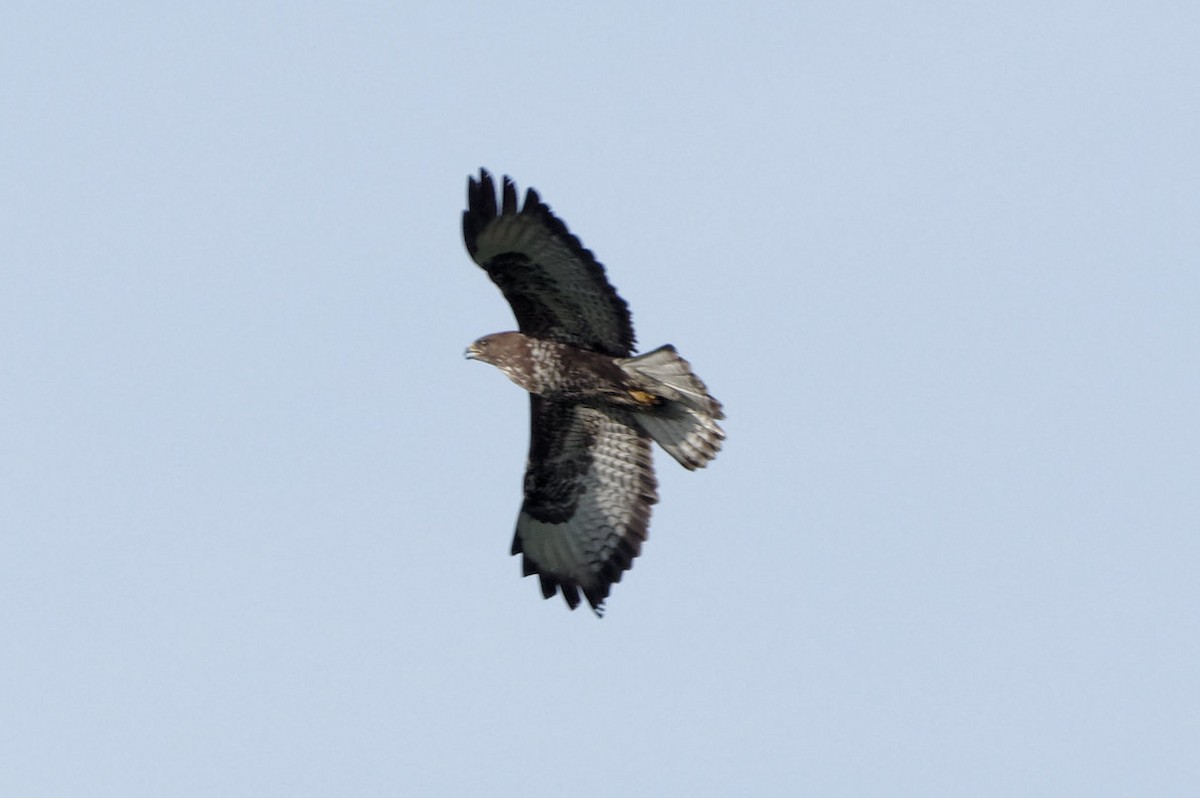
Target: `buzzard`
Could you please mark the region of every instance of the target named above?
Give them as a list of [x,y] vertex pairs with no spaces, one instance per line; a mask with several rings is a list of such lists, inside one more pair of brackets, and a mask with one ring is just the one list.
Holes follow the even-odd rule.
[[658,499],[649,443],[653,439],[687,470],[703,467],[716,456],[725,434],[716,422],[724,417],[721,407],[671,344],[634,357],[635,338],[628,307],[606,278],[604,268],[530,188],[521,205],[514,182],[505,176],[499,201],[491,174],[482,169],[478,179],[469,178],[467,208],[463,215],[464,242],[470,255],[500,289],[515,313],[519,332],[504,332],[481,337],[467,348],[465,357],[493,364],[531,395],[531,438],[524,480],[524,494],[511,551],[522,556],[523,575],[537,574],[545,599],[560,591],[571,610],[579,606],[581,593],[598,617],[612,586],[633,563],[646,536],[652,506]]

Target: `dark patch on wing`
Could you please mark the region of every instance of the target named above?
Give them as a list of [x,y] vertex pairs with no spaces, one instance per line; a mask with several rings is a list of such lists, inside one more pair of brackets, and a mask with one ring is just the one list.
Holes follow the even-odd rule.
[[574,422],[575,406],[531,395],[531,441],[524,482],[524,510],[537,520],[549,523],[563,523],[571,518],[575,511],[578,498],[585,485],[584,481],[592,462],[593,432]]
[[552,339],[616,356],[627,356],[634,351],[635,338],[628,306],[608,281],[603,267],[531,188],[527,190],[523,206],[518,204],[516,184],[507,176],[503,178],[499,205],[493,178],[486,170],[481,170],[479,179],[469,178],[467,210],[463,214],[464,242],[473,259],[486,270],[511,305],[523,334]]

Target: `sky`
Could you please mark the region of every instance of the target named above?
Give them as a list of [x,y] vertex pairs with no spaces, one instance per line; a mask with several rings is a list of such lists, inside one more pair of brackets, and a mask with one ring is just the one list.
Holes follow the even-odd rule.
[[[796,796],[1190,796],[1200,793],[1200,313],[1200,6],[1179,2],[512,3],[6,3],[0,21],[0,794],[18,796]],[[542,596],[509,551],[528,439],[527,399],[497,371],[462,357],[473,338],[515,326],[503,297],[464,253],[460,229],[467,177],[482,166],[536,189],[602,262],[631,309],[642,350],[673,342],[726,407],[727,446],[710,468],[690,474],[657,452],[660,497],[643,554],[612,593],[603,620]]]

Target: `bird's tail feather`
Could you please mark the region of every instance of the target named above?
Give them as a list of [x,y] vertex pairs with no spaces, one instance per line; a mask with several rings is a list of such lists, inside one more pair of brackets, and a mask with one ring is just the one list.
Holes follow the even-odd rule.
[[725,436],[717,421],[725,417],[721,404],[707,393],[705,385],[692,371],[689,363],[678,354],[673,346],[666,345],[640,356],[618,360],[619,364],[646,390],[665,401],[637,412],[636,419],[645,431],[683,466],[691,470],[704,466],[715,457]]

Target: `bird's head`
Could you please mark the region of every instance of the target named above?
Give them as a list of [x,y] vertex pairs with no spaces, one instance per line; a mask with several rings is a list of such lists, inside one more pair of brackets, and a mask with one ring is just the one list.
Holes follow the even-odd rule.
[[468,346],[464,354],[467,359],[478,360],[500,366],[505,362],[510,359],[516,349],[524,345],[523,336],[519,333],[507,332],[492,334],[479,338]]
[[493,353],[497,350],[492,345],[492,336],[485,336],[471,343],[466,349],[464,353],[465,358],[471,360],[478,360],[486,362],[494,362],[494,358]]
[[475,341],[467,347],[464,354],[467,359],[482,361],[495,366],[520,385],[524,385],[523,380],[527,377],[529,357],[529,344],[525,336],[516,332],[505,332],[485,336]]

